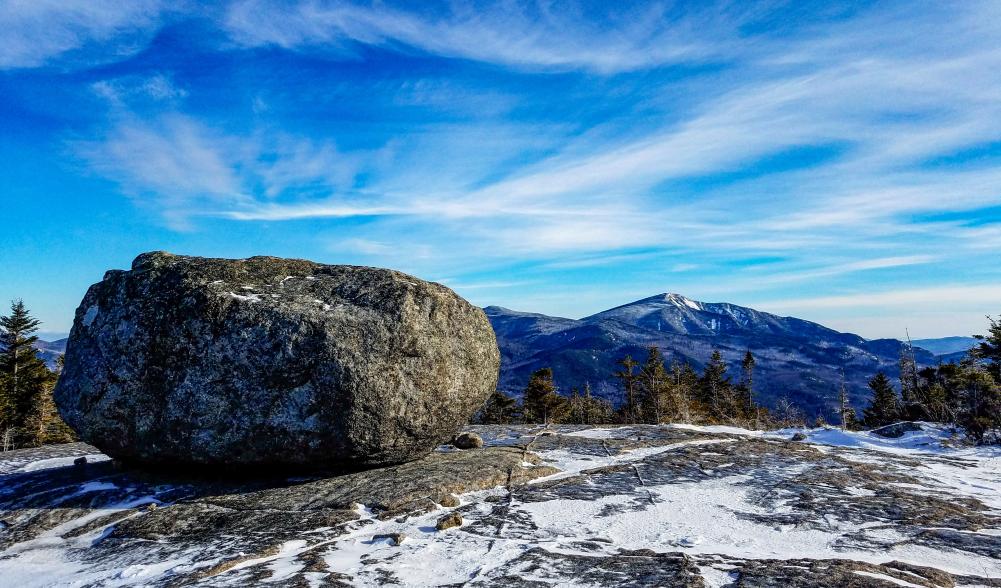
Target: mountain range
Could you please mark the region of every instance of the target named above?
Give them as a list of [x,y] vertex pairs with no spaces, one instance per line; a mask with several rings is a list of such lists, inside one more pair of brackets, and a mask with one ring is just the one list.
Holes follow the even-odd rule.
[[[484,308],[498,337],[502,360],[499,389],[519,396],[533,370],[551,366],[557,385],[564,391],[589,383],[595,394],[618,404],[623,393],[613,374],[619,367],[615,363],[627,354],[642,362],[649,346],[659,346],[667,361],[687,362],[700,371],[715,348],[720,351],[735,380],[739,377],[740,362],[748,349],[756,358],[755,389],[759,402],[772,408],[783,396],[804,410],[808,416],[832,414],[838,402],[842,368],[844,372],[849,401],[858,408],[866,405],[870,396],[865,382],[881,369],[894,379],[898,377],[898,360],[905,343],[895,339],[869,340],[854,334],[839,332],[816,323],[792,317],[783,317],[728,303],[704,303],[669,292],[629,303],[578,320],[517,311],[495,306]],[[933,352],[915,346],[914,355],[918,364],[933,365],[940,361]]]
[[912,344],[929,351],[935,355],[939,360],[946,363],[951,362],[958,362],[966,355],[968,351],[980,343],[975,337],[954,336],[932,339],[920,339],[912,341]]
[[65,353],[66,345],[69,338],[62,338],[54,341],[50,341],[38,340],[35,344],[37,355],[44,360],[50,369],[56,369],[58,358]]

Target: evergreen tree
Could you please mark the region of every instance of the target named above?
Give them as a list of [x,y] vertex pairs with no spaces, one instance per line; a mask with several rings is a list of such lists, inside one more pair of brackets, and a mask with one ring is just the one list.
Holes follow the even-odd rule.
[[629,354],[617,362],[623,369],[612,374],[622,382],[625,396],[625,401],[621,408],[622,418],[623,422],[629,424],[637,422],[638,414],[638,407],[636,395],[636,386],[637,376],[635,373],[635,369],[638,364]]
[[612,422],[614,413],[611,405],[607,400],[593,396],[591,387],[589,382],[585,382],[585,386],[583,399],[585,419],[583,424],[606,424]]
[[640,370],[638,381],[638,386],[640,410],[643,422],[658,424],[663,422],[669,409],[669,380],[662,355],[658,347],[652,345],[648,350],[648,356]]
[[759,419],[758,408],[754,400],[753,386],[755,366],[756,362],[750,350],[747,350],[741,364],[742,374],[741,384],[739,385],[742,417],[748,421],[753,421],[755,429],[757,428]]
[[988,335],[974,335],[979,341],[978,346],[971,350],[971,355],[986,365],[988,371],[997,383],[1001,384],[1001,316],[997,320],[987,317],[990,325]]
[[842,425],[842,430],[852,431],[859,429],[859,421],[855,408],[848,407],[845,411],[841,413]]
[[699,391],[700,399],[708,408],[710,419],[716,422],[727,422],[733,418],[732,387],[730,378],[726,375],[727,367],[723,360],[719,350],[714,350],[709,361],[705,367],[703,374],[699,381]]
[[706,410],[697,397],[697,393],[699,386],[699,376],[689,363],[672,362],[671,370],[672,388],[676,409],[676,413],[673,418],[678,422],[689,423],[702,422],[706,416]]
[[585,424],[586,420],[586,410],[583,402],[583,398],[578,387],[575,386],[571,388],[570,395],[568,400],[569,404],[569,410],[565,422],[571,424]]
[[482,424],[507,424],[511,423],[515,420],[517,409],[517,404],[515,399],[496,389],[488,399],[478,416],[477,421]]
[[958,368],[957,364],[941,364],[936,367],[926,367],[919,372],[919,388],[921,399],[921,403],[924,408],[925,414],[919,417],[923,420],[946,423],[954,423],[960,402],[957,378]]
[[974,361],[966,361],[960,368],[959,375],[961,383],[959,390],[960,407],[957,416],[957,424],[965,428],[969,437],[979,443],[1001,443],[1001,385],[993,376],[990,365],[986,366]]
[[564,422],[575,424],[606,424],[612,422],[614,413],[610,403],[603,399],[594,396],[589,382],[585,382],[583,393],[576,387],[572,388],[569,400],[569,412]]
[[567,399],[559,395],[553,379],[553,373],[551,368],[542,368],[533,373],[523,394],[522,405],[523,416],[526,423],[539,423],[547,425],[558,422],[568,414],[570,406]]
[[72,430],[62,419],[57,410],[52,394],[55,381],[53,380],[39,396],[37,404],[25,423],[24,429],[27,442],[34,445],[68,443],[76,440],[76,436]]
[[37,444],[37,428],[30,426],[37,423],[39,411],[46,401],[44,395],[51,395],[51,388],[54,383],[54,376],[37,354],[35,347],[38,338],[34,334],[41,322],[32,317],[22,301],[16,300],[11,303],[10,316],[0,316],[0,387],[0,433],[5,434],[8,440],[29,444]]
[[898,421],[899,407],[897,395],[890,381],[881,370],[869,380],[868,385],[872,392],[873,396],[870,406],[864,410],[864,424],[871,428],[875,428]]

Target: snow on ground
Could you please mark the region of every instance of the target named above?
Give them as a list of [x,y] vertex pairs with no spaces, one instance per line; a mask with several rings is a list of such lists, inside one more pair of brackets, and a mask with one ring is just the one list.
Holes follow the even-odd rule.
[[[980,552],[916,544],[880,519],[858,524],[826,514],[823,525],[799,525],[764,522],[754,515],[780,515],[794,510],[788,502],[770,505],[756,498],[754,473],[723,462],[694,479],[647,481],[659,457],[700,447],[707,454],[745,439],[786,440],[796,431],[807,435],[803,445],[845,459],[899,469],[922,481],[909,491],[976,498],[1001,516],[1001,450],[958,445],[950,430],[930,424],[892,440],[865,432],[845,432],[835,429],[792,429],[764,432],[717,426],[670,425],[662,427],[723,436],[642,445],[639,441],[625,449],[608,447],[614,442],[638,439],[636,427],[610,427],[557,431],[558,436],[590,442],[587,452],[568,443],[530,449],[562,472],[532,481],[522,493],[496,488],[460,495],[460,505],[410,517],[381,520],[364,505],[357,506],[360,519],[337,531],[327,528],[303,530],[300,539],[283,542],[274,552],[244,560],[212,578],[211,585],[245,586],[250,568],[266,567],[271,574],[267,582],[281,582],[298,575],[318,587],[326,574],[304,568],[303,554],[319,549],[326,566],[354,585],[378,586],[390,578],[408,587],[477,582],[489,584],[494,575],[515,573],[559,586],[585,585],[572,578],[554,584],[544,565],[535,564],[512,570],[511,565],[535,547],[561,555],[614,556],[622,550],[648,549],[659,553],[680,552],[695,557],[707,586],[724,586],[733,581],[733,572],[712,557],[743,559],[847,559],[878,564],[896,560],[954,573],[1001,578],[1001,559]],[[109,528],[98,528],[68,540],[58,536],[111,512],[149,504],[154,500],[141,497],[99,509],[0,553],[0,578],[11,586],[147,585],[203,564],[211,555],[190,550],[163,561],[107,562],[105,569],[83,564],[74,554],[98,543]],[[634,491],[588,478],[592,471],[610,471],[633,470],[639,485]],[[19,473],[71,465],[77,456],[41,459],[16,465]],[[483,435],[499,445],[540,438],[541,429]],[[844,538],[862,530],[885,541],[883,549],[846,544]],[[435,522],[449,511],[459,511],[465,520],[461,528],[437,532]],[[808,469],[805,463],[770,466],[770,474],[792,480]],[[80,484],[77,493],[115,491],[116,485],[98,480]],[[918,585],[871,571],[856,571],[860,578],[876,579],[903,586]],[[874,491],[859,487],[843,488],[848,500],[872,497]],[[573,483],[590,492],[561,494],[547,489]],[[1001,536],[997,527],[968,533],[985,539]],[[395,533],[407,536],[400,546],[381,536]],[[88,454],[90,463],[108,458]]]
[[624,426],[613,428],[595,428],[585,429],[563,433],[567,436],[578,437],[592,439],[606,439],[623,438],[628,437],[629,433],[633,431],[633,427]]
[[[19,473],[24,473],[38,471],[48,469],[72,466],[77,459],[82,456],[74,456],[70,457],[64,457],[52,458],[29,462],[16,470]],[[83,456],[91,463],[95,463],[109,460],[110,458],[102,454],[88,454]]]
[[[697,554],[716,554],[749,559],[844,558],[873,563],[897,560],[934,567],[957,574],[1001,576],[999,560],[974,554],[905,544],[886,550],[847,549],[838,543],[842,536],[855,530],[853,524],[830,519],[828,530],[759,524],[738,515],[745,513],[764,513],[763,509],[749,500],[746,474],[727,477],[649,487],[651,504],[641,509],[622,509],[613,517],[603,514],[635,498],[613,494],[599,499],[538,501],[510,504],[511,511],[529,516],[534,529],[531,538],[486,537],[475,533],[438,533],[433,527],[442,510],[402,522],[377,520],[335,543],[326,560],[331,567],[354,575],[361,585],[377,585],[380,569],[388,569],[407,586],[459,583],[488,575],[531,547],[540,546],[556,553],[594,555],[594,551],[582,552],[572,544],[586,537],[607,545],[609,555],[621,549],[649,549]],[[960,494],[982,497],[980,492],[971,492],[963,476],[985,481],[987,491],[1001,491],[1001,472],[991,463],[993,451],[980,449],[952,450],[929,442],[940,438],[937,431],[909,434],[898,440],[883,440],[866,433],[816,429],[806,431],[809,442],[849,448],[876,448],[904,455],[929,450],[945,455],[958,452],[966,458],[986,460],[945,479],[956,483],[948,489]],[[688,446],[733,442],[728,439],[686,441],[664,446],[640,448],[608,456],[581,455],[562,449],[538,452],[544,462],[564,470],[560,474],[532,481],[535,485],[573,476],[589,469],[633,463],[658,454]],[[492,507],[483,499],[501,494],[498,489],[463,495],[463,504],[478,504],[478,509],[464,513],[468,522],[491,514]],[[622,438],[635,429],[619,426],[570,432],[566,436],[594,439]],[[683,427],[694,430],[768,438],[787,438],[792,431],[755,432],[731,427]],[[726,571],[702,565],[707,583],[722,586],[733,579]],[[408,538],[400,547],[371,537],[391,533],[404,533]],[[363,564],[386,557],[386,567]],[[884,535],[889,540],[904,538],[889,530]],[[943,468],[936,464],[931,471],[941,474]]]
[[603,457],[597,457],[576,453],[570,450],[554,450],[539,452],[545,463],[559,469],[560,473],[532,480],[529,484],[537,484],[574,476],[585,470],[616,465],[638,461],[645,458],[683,447],[707,445],[730,442],[726,439],[700,439],[659,446],[639,448],[614,455],[610,453]]

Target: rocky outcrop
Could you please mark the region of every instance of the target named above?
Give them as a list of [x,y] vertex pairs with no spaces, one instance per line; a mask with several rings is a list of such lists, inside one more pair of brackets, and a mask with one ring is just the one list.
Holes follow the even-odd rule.
[[[897,453],[787,441],[782,434],[735,434],[645,425],[591,429],[577,426],[553,426],[545,436],[533,426],[475,426],[486,447],[470,452],[443,447],[421,460],[337,476],[212,478],[119,467],[81,443],[13,451],[0,455],[0,575],[8,586],[67,585],[85,578],[87,585],[196,586],[645,586],[892,587],[1001,586],[1001,507],[996,453],[987,448],[927,452],[897,449]],[[439,532],[439,520],[462,523]],[[85,467],[70,465],[81,455],[89,456]]]
[[495,388],[499,364],[496,340],[484,313],[445,287],[388,269],[324,265],[302,260],[258,257],[242,260],[209,259],[150,252],[137,257],[130,271],[111,271],[88,291],[76,314],[66,354],[66,365],[55,394],[62,417],[87,441],[109,455],[133,462],[240,466],[349,467],[395,464],[418,458],[448,441]]

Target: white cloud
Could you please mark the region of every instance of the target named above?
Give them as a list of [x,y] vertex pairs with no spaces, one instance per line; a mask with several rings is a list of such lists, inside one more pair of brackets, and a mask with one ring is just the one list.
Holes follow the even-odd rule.
[[83,155],[98,170],[120,181],[132,190],[139,192],[152,192],[163,195],[171,194],[180,199],[204,198],[210,201],[234,203],[246,200],[237,175],[233,167],[233,154],[239,147],[224,137],[216,135],[199,123],[187,117],[177,115],[164,117],[153,124],[133,119],[122,120],[101,142],[80,143],[78,147]]
[[123,112],[105,135],[97,140],[74,142],[73,147],[96,171],[119,182],[128,193],[159,208],[172,224],[182,228],[190,228],[186,220],[198,216],[222,216],[240,220],[269,220],[271,208],[282,211],[273,217],[282,219],[391,213],[393,209],[378,203],[352,202],[349,197],[334,205],[308,204],[296,212],[270,201],[288,191],[328,194],[351,185],[360,165],[360,154],[342,155],[332,143],[264,131],[246,136],[221,133],[189,116],[174,113],[144,120],[129,112]]
[[41,66],[51,59],[91,44],[109,44],[102,49],[104,54],[113,56],[134,52],[157,26],[164,7],[160,0],[134,0],[127,2],[108,0],[6,0],[0,4],[0,68],[23,68]]
[[547,3],[455,4],[444,6],[445,14],[420,14],[412,4],[409,10],[392,8],[381,3],[371,5],[315,0],[305,0],[291,4],[266,0],[243,0],[231,4],[224,24],[232,37],[243,45],[275,45],[288,48],[325,46],[329,49],[350,54],[352,43],[385,46],[404,46],[434,54],[519,67],[551,69],[584,69],[608,73],[707,59],[720,54],[736,44],[738,27],[753,17],[757,9],[731,5],[721,10],[719,6],[683,10],[658,4],[608,5],[590,19],[572,4],[551,5]]
[[168,75],[160,73],[148,76],[128,76],[121,78],[99,81],[92,84],[91,89],[99,96],[105,99],[115,111],[127,111],[129,103],[138,100],[151,100],[155,102],[169,103],[183,99],[189,94],[187,90],[176,85]]
[[784,299],[756,302],[754,307],[762,310],[814,320],[841,331],[862,333],[870,337],[903,338],[908,328],[912,337],[919,338],[985,333],[987,326],[986,314],[1001,314],[1001,282],[996,284],[927,286],[828,296]]
[[955,285],[857,293],[831,296],[778,300],[757,303],[758,307],[776,309],[780,308],[800,310],[858,308],[872,308],[881,309],[892,306],[912,308],[916,305],[926,309],[944,312],[956,308],[990,308],[994,306],[1001,306],[1001,284],[986,284],[984,285]]
[[772,287],[778,284],[800,281],[813,280],[820,278],[831,277],[866,271],[905,267],[928,264],[939,261],[942,257],[929,255],[906,255],[866,259],[798,271],[785,271],[781,266],[767,268],[768,274],[765,286]]

